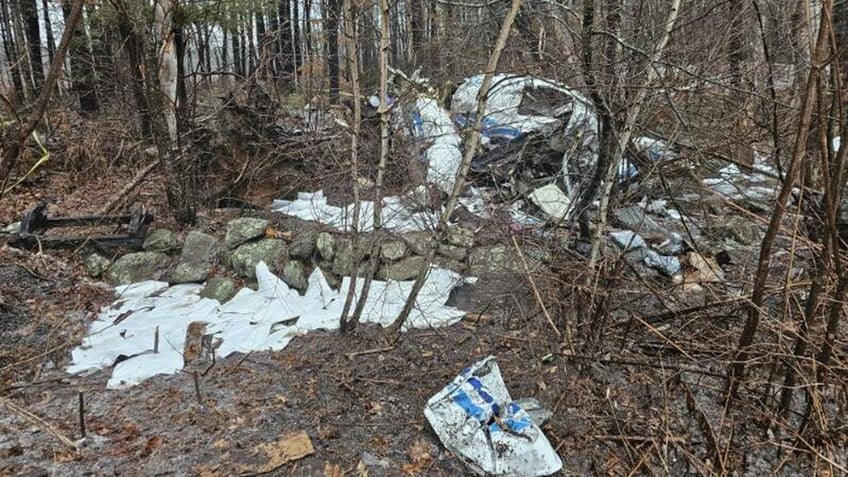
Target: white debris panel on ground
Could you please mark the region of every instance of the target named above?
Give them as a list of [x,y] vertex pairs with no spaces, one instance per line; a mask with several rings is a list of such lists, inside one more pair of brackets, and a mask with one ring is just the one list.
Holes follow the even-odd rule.
[[429,399],[424,410],[425,416],[444,446],[480,475],[529,477],[550,475],[562,469],[562,461],[540,428],[525,410],[511,398],[494,357],[491,356],[465,369],[448,385]]
[[[272,211],[299,218],[308,221],[321,223],[339,231],[352,231],[354,206],[350,204],[342,207],[329,204],[321,190],[314,192],[298,192],[296,200],[274,200],[271,206]],[[400,233],[433,230],[439,218],[437,214],[420,204],[422,200],[413,193],[403,197],[392,196],[382,197],[382,225],[385,230]],[[374,201],[362,200],[361,203],[358,232],[373,232],[374,216]]]
[[[188,284],[169,286],[165,282],[148,281],[115,288],[120,299],[104,309],[90,327],[89,335],[72,353],[72,364],[66,369],[70,374],[114,366],[107,387],[112,388],[128,387],[158,374],[174,374],[183,368],[183,354],[188,326],[194,321],[207,324],[206,331],[219,345],[215,352],[216,357],[223,358],[237,352],[281,350],[295,337],[317,329],[336,330],[351,278],[345,276],[339,290],[331,289],[318,268],[309,276],[309,286],[303,297],[272,273],[262,261],[256,268],[257,290],[243,288],[234,298],[222,305],[218,301],[199,297],[202,285]],[[445,305],[451,290],[457,286],[475,281],[449,270],[432,266],[404,329],[440,327],[456,323],[465,314],[461,310]],[[414,282],[382,281],[374,280],[360,321],[388,326],[399,315]],[[362,280],[357,283],[356,297],[361,295]]]
[[422,95],[417,99],[412,115],[412,134],[415,139],[415,147],[419,148],[421,158],[427,165],[427,182],[434,184],[444,193],[450,194],[454,186],[462,158],[462,141],[448,112],[439,106],[436,100]]

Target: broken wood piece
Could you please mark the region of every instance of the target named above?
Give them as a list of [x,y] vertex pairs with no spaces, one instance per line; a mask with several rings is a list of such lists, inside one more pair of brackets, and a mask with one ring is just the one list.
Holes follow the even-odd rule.
[[261,458],[263,453],[268,459],[266,463],[256,467],[242,466],[240,470],[243,476],[250,475],[256,475],[271,472],[290,462],[303,458],[314,453],[314,448],[310,438],[306,432],[301,430],[297,432],[284,436],[275,442],[259,444],[256,448],[256,454]]
[[672,436],[659,437],[643,436],[617,435],[595,435],[591,437],[596,440],[623,442],[632,442],[649,443],[662,442],[681,443],[685,443],[686,439],[682,437]]
[[488,323],[493,321],[494,319],[493,315],[483,312],[467,312],[463,317],[463,321],[467,321],[476,324],[482,322]]
[[[160,164],[158,157],[158,153],[154,152],[151,156],[157,158],[138,172],[134,178],[105,205],[99,211],[100,215],[105,215],[109,213],[134,189],[141,183],[152,170]],[[146,150],[144,154],[148,154]]]
[[394,349],[394,346],[389,346],[391,347],[380,348],[349,353],[345,356],[349,359],[353,359],[354,357],[373,354],[377,354],[390,351]]
[[206,334],[206,322],[193,322],[189,324],[187,329],[183,353],[184,363],[187,366],[197,359],[201,357],[203,349],[203,341]]

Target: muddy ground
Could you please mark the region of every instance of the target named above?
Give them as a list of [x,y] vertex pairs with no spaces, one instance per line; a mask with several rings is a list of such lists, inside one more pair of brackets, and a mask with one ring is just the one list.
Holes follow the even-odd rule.
[[[159,376],[126,390],[106,390],[107,371],[72,377],[61,371],[98,309],[112,300],[110,288],[84,276],[80,264],[81,250],[22,251],[6,246],[0,249],[0,394],[8,405],[0,407],[0,475],[240,475],[268,462],[257,448],[296,431],[306,431],[316,452],[273,470],[266,475],[468,475],[468,469],[445,449],[428,426],[422,411],[427,399],[473,361],[496,355],[512,397],[536,397],[554,413],[544,430],[565,464],[561,475],[712,475],[736,470],[739,475],[805,475],[823,468],[839,470],[845,463],[845,434],[834,430],[829,467],[798,448],[791,432],[764,432],[770,408],[754,399],[743,399],[728,412],[722,398],[726,366],[742,321],[742,299],[734,299],[750,274],[752,255],[739,254],[728,270],[729,282],[691,294],[666,281],[629,278],[625,271],[617,281],[603,284],[610,291],[601,328],[571,341],[557,336],[536,303],[526,279],[486,279],[454,294],[453,302],[470,311],[486,311],[481,319],[470,318],[448,328],[407,332],[397,344],[388,343],[379,328],[362,327],[349,337],[327,332],[298,337],[283,352],[263,352],[198,363],[174,376]],[[548,276],[537,277],[544,296],[560,300],[551,310],[557,323],[590,323],[578,298],[566,291],[580,273],[581,261],[568,262],[565,256]],[[57,188],[55,180],[45,182],[7,206],[19,211],[24,203]],[[85,192],[74,190],[59,200],[69,210],[86,209]],[[85,440],[81,441],[79,398],[84,397]],[[141,194],[157,198],[155,177]],[[742,391],[751,397],[760,391],[756,382]],[[79,450],[70,449],[57,435],[79,443]],[[37,423],[25,418],[26,411],[37,417]],[[687,313],[668,313],[670,306]],[[80,199],[76,209],[69,197]],[[3,220],[13,216],[6,207]],[[705,306],[723,300],[722,306]]]

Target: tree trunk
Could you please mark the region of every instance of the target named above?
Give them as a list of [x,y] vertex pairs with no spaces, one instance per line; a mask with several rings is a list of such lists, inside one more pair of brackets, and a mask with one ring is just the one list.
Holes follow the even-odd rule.
[[268,60],[268,73],[270,78],[277,83],[280,75],[279,61],[280,57],[279,26],[278,13],[276,8],[272,8],[269,13],[267,26]]
[[339,0],[327,0],[325,14],[325,23],[327,47],[327,56],[329,83],[329,95],[332,102],[338,105],[339,101],[339,51],[338,38],[339,16]]
[[88,66],[95,89],[96,97],[99,105],[108,95],[108,90],[114,90],[116,84],[112,81],[107,81],[104,77],[104,72],[115,71],[116,67],[113,62],[112,54],[109,50],[107,39],[105,37],[105,27],[99,14],[94,5],[88,4],[86,9],[88,24],[87,30],[89,33],[91,62]]
[[185,19],[184,11],[178,3],[174,1],[174,10],[172,14],[172,30],[173,38],[176,54],[177,67],[176,86],[176,93],[177,99],[176,108],[177,114],[182,114],[184,107],[188,104],[186,83],[185,81],[186,73],[185,60],[187,40],[184,33]]
[[144,138],[149,138],[152,133],[151,117],[146,95],[146,87],[143,72],[144,53],[142,40],[133,25],[128,8],[124,0],[118,0],[115,4],[119,11],[117,24],[122,43],[125,48],[131,72],[133,95],[139,116],[140,132]]
[[833,9],[833,0],[823,0],[821,12],[821,21],[814,51],[811,57],[812,63],[802,97],[793,151],[781,189],[776,199],[767,230],[760,248],[758,264],[752,288],[752,298],[747,310],[748,314],[745,325],[741,333],[734,359],[728,367],[725,394],[728,403],[736,395],[747,364],[751,356],[751,348],[758,328],[765,296],[765,288],[772,256],[772,249],[791,194],[806,154],[808,137],[816,101],[816,90],[821,69],[828,49],[830,20]]
[[179,59],[174,28],[174,16],[180,8],[178,0],[156,0],[154,15],[155,30],[161,42],[158,58],[158,75],[160,91],[158,103],[167,129],[166,135],[160,134],[156,141],[166,176],[166,188],[169,205],[173,210],[178,221],[189,224],[195,223],[196,217],[197,189],[195,185],[195,171],[190,161],[190,157],[181,153],[179,141],[178,104],[177,85],[179,81],[178,66]]
[[[410,34],[413,54],[412,63],[420,67],[423,58],[422,54],[426,40],[426,33],[424,29],[425,22],[424,13],[425,6],[423,1],[411,0],[411,29]],[[428,64],[428,68],[425,70],[425,74],[430,74],[430,69]]]
[[234,66],[234,73],[239,76],[244,76],[244,71],[242,65],[242,61],[239,31],[239,27],[237,22],[233,22],[234,26],[231,31],[232,39],[233,60]]
[[74,30],[80,19],[84,0],[75,0],[65,21],[66,28],[44,84],[44,88],[34,104],[30,114],[24,123],[20,125],[17,131],[12,131],[6,139],[0,159],[0,185],[0,197],[5,189],[5,184],[14,165],[19,160],[20,152],[27,140],[41,120],[46,110],[51,94],[54,89],[59,77],[65,57],[65,54],[69,47]]
[[48,59],[51,64],[55,54],[55,42],[52,27],[52,23],[50,17],[48,0],[42,0],[43,19],[45,27],[45,32],[47,44],[48,52]]
[[24,102],[25,96],[23,83],[24,81],[17,52],[17,46],[12,33],[11,17],[9,7],[6,0],[0,0],[0,13],[2,21],[4,51],[6,56],[8,66],[12,80],[15,96],[18,102]]
[[248,48],[246,35],[245,26],[240,20],[240,15],[237,15],[237,22],[239,23],[239,27],[238,31],[240,48],[240,59],[241,61],[240,68],[242,75],[246,77],[249,73],[248,66],[249,61],[248,54]]
[[44,70],[41,51],[40,31],[36,0],[21,0],[20,6],[22,15],[25,25],[25,31],[32,74],[34,95],[38,95],[44,82]]
[[311,62],[313,62],[312,57],[313,48],[312,37],[311,15],[312,7],[312,0],[305,0],[305,5],[303,19],[304,17],[304,43],[303,58],[304,64],[309,64],[310,68],[307,69],[308,74],[312,74]]
[[[373,210],[373,231],[369,254],[370,258],[361,292],[353,316],[348,324],[351,329],[358,323],[364,310],[378,263],[379,249],[381,245],[383,224],[382,217],[382,200],[383,186],[389,154],[389,131],[391,111],[389,106],[388,89],[389,67],[388,62],[390,34],[389,22],[391,21],[388,0],[379,0],[381,29],[379,42],[380,46],[380,69],[379,92],[380,103],[379,107],[381,140],[377,177],[375,183],[375,198]],[[359,99],[358,71],[352,69],[352,77],[358,79],[354,97]],[[356,100],[355,109],[359,112],[361,101]]]
[[225,74],[221,76],[221,81],[223,85],[227,85],[229,82],[229,75],[227,74],[230,70],[229,65],[229,57],[228,53],[229,49],[229,45],[228,40],[229,30],[226,28],[222,28],[222,36],[221,59],[221,68]]
[[[361,102],[357,100],[354,104],[354,114],[351,133],[350,167],[354,198],[353,219],[351,230],[353,234],[354,257],[350,283],[340,317],[340,332],[344,334],[355,327],[358,318],[355,311],[353,318],[349,319],[348,314],[355,298],[359,264],[362,254],[360,240],[361,236],[360,232],[361,194],[359,183],[359,144],[361,125]],[[346,53],[346,63],[350,76],[351,95],[356,98],[360,97],[360,90],[358,70],[358,58],[355,21],[358,11],[353,5],[351,0],[344,0],[343,4],[344,18],[344,41]],[[368,283],[367,279],[357,302],[357,309],[367,301],[367,291]],[[380,201],[378,192],[375,204],[375,214],[379,208]],[[372,243],[377,244],[376,232],[373,236]],[[375,233],[378,227],[375,222]],[[366,273],[373,273],[370,269]]]
[[267,78],[268,72],[268,45],[264,14],[264,7],[261,6],[255,13],[255,19],[257,38],[258,52],[257,71],[257,75],[263,79]]
[[[73,33],[69,52],[71,73],[70,78],[72,89],[78,96],[80,111],[83,116],[87,116],[95,113],[98,109],[98,104],[95,87],[92,66],[86,64],[85,58],[89,57],[90,53],[87,46],[87,41],[84,29],[78,24]],[[62,6],[66,24],[71,13],[71,7],[66,2]]]
[[292,3],[291,19],[293,30],[292,52],[295,77],[294,78],[296,83],[297,77],[297,73],[303,65],[303,54],[301,40],[300,16],[299,1],[297,0]]
[[243,21],[243,26],[246,33],[246,38],[248,49],[248,69],[250,76],[255,73],[257,66],[257,54],[253,31],[253,20],[252,15],[245,13],[242,19]]
[[289,0],[279,0],[277,4],[278,8],[279,26],[276,33],[276,36],[279,47],[279,53],[278,58],[279,70],[278,85],[282,90],[287,91],[291,90],[290,86],[295,70],[291,29],[291,10]]

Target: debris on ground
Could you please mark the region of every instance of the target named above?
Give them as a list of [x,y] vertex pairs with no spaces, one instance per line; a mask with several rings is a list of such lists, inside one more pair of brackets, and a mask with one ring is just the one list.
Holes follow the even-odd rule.
[[[176,373],[184,367],[183,349],[189,324],[196,322],[206,323],[209,337],[215,344],[207,352],[222,358],[234,353],[282,349],[296,336],[318,329],[337,330],[350,280],[349,276],[343,279],[340,289],[334,290],[328,284],[322,271],[316,268],[308,278],[308,286],[303,296],[272,273],[263,261],[256,266],[257,290],[244,288],[223,305],[214,299],[201,297],[202,284],[184,284],[169,286],[166,282],[148,281],[116,287],[118,300],[104,309],[90,327],[88,336],[72,353],[72,363],[66,370],[72,374],[114,366],[108,388],[119,388],[137,384],[155,375]],[[465,312],[444,304],[454,287],[475,281],[449,270],[432,266],[404,329],[448,326],[461,320]],[[390,280],[374,280],[360,321],[387,326],[393,322],[403,307],[414,282]],[[358,280],[355,296],[360,297],[363,283]]]
[[259,444],[255,450],[257,456],[261,459],[267,459],[267,461],[258,466],[241,465],[239,470],[243,473],[258,474],[263,474],[271,472],[281,467],[286,464],[302,458],[311,455],[315,452],[311,439],[305,431],[300,431],[292,434],[285,435],[275,442]]
[[[301,192],[297,194],[297,199],[292,201],[284,200],[275,200],[271,207],[272,211],[313,222],[317,222],[330,227],[338,231],[349,231],[353,229],[353,217],[354,205],[350,204],[342,207],[331,205],[321,190],[313,193]],[[382,211],[383,229],[394,232],[408,232],[432,230],[438,220],[438,215],[421,204],[416,204],[412,201],[396,196],[382,197]],[[360,216],[358,231],[363,232],[373,231],[374,207],[373,201],[361,201]]]
[[447,111],[440,107],[435,99],[422,95],[416,101],[411,115],[412,119],[412,135],[415,139],[414,146],[419,152],[421,160],[427,164],[427,182],[434,184],[444,193],[449,194],[453,188],[462,158],[461,139]]
[[715,258],[706,257],[694,251],[688,253],[685,258],[686,268],[683,279],[685,287],[691,290],[698,290],[701,284],[710,283],[719,283],[725,280],[724,273],[717,262]]
[[[41,202],[26,212],[17,228],[17,235],[11,243],[31,247],[75,247],[91,242],[103,247],[118,247],[141,248],[148,226],[154,219],[153,215],[145,211],[141,204],[136,204],[129,213],[118,215],[92,215],[72,217],[47,217],[47,202]],[[117,228],[121,233],[109,235],[83,234],[62,231],[84,227],[90,228],[108,226]],[[10,227],[9,232],[15,232]]]
[[425,416],[444,446],[456,455],[470,468],[481,475],[528,477],[550,475],[562,469],[562,461],[541,430],[525,409],[511,399],[495,358],[490,356],[465,369],[447,386],[430,398],[424,410]]

